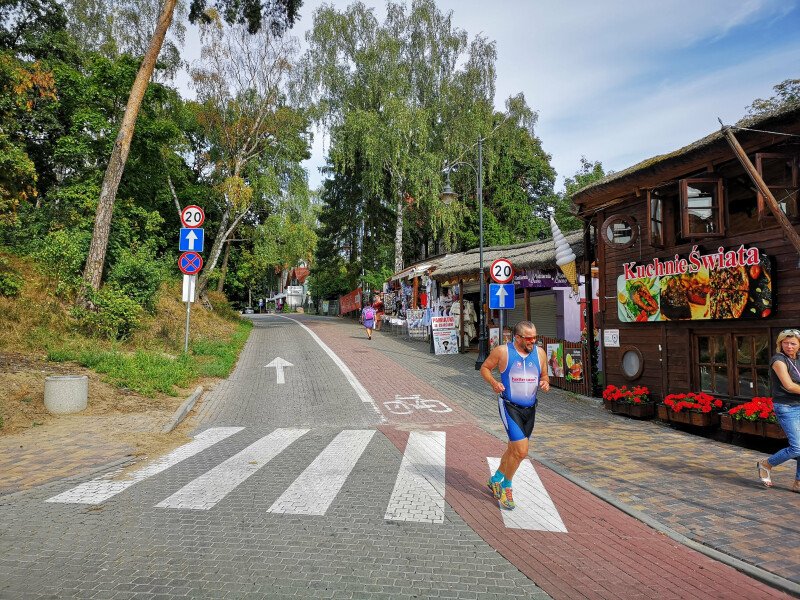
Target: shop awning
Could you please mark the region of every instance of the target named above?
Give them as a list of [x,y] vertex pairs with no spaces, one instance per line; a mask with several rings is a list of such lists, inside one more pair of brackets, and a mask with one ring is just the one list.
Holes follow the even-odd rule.
[[433,260],[429,260],[423,263],[412,265],[392,276],[388,281],[396,281],[400,279],[408,278],[412,279],[424,274],[430,270],[436,269],[449,255],[444,255]]
[[[548,239],[540,241],[504,246],[484,247],[483,263],[484,273],[488,274],[489,268],[494,260],[501,257],[510,260],[516,272],[527,269],[557,269],[555,262],[555,250],[552,239]],[[449,255],[432,274],[432,278],[438,281],[451,284],[456,283],[462,278],[465,282],[478,277],[480,266],[480,256],[479,249],[472,249],[465,252]],[[583,257],[584,251],[582,230],[565,233],[566,240],[576,255],[579,263]]]

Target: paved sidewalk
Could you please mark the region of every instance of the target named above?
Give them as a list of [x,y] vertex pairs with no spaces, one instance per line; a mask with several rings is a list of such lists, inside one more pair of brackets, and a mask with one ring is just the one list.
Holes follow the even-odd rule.
[[[774,470],[775,489],[762,489],[755,477],[755,460],[765,457],[763,453],[672,429],[658,422],[637,421],[609,413],[593,402],[556,389],[549,394],[543,395],[531,444],[531,455],[540,458],[686,537],[800,585],[800,525],[789,515],[796,515],[800,505],[800,496],[789,491],[795,470],[788,465]],[[427,344],[380,332],[368,346],[405,368],[479,419],[482,428],[505,440],[497,415],[496,404],[474,366],[475,354],[436,356],[429,353]],[[342,340],[352,340],[360,328],[350,321],[327,319],[324,328],[335,328]],[[380,369],[372,377],[400,387],[397,393],[406,393],[397,374]],[[336,351],[347,357],[345,344]]]

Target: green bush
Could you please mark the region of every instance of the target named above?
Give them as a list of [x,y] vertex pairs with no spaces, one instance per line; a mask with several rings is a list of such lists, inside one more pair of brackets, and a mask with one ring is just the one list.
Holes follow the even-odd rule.
[[73,314],[81,327],[88,334],[113,340],[120,340],[127,339],[138,326],[143,312],[142,307],[135,301],[116,288],[109,286],[104,286],[97,292],[90,293],[89,300],[94,305],[94,309],[88,309],[77,307],[73,309]]
[[17,296],[23,287],[24,279],[14,270],[13,270],[6,259],[0,257],[0,295],[10,297]]
[[224,319],[232,321],[238,321],[240,318],[239,314],[231,305],[224,294],[216,291],[209,291],[207,294],[210,302],[215,312]]
[[107,281],[108,285],[116,289],[124,295],[135,301],[147,311],[152,313],[155,308],[159,289],[166,276],[163,263],[157,260],[152,250],[146,247],[141,247],[134,251],[126,250],[121,252],[110,269]]
[[81,231],[72,231],[59,230],[51,232],[35,245],[33,256],[39,263],[43,271],[56,282],[55,291],[57,295],[62,297],[79,289],[82,281],[81,276],[82,268],[85,262],[91,237],[89,233]]

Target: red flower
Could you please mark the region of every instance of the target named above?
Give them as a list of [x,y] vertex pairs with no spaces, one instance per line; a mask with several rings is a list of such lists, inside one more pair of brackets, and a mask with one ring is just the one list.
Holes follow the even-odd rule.
[[680,412],[684,409],[698,411],[705,413],[711,412],[712,408],[721,408],[723,405],[722,401],[706,393],[698,393],[691,392],[687,393],[680,393],[667,395],[662,402],[675,412]]
[[749,420],[754,421],[761,420],[773,423],[777,422],[773,407],[773,402],[771,397],[754,397],[748,402],[731,408],[728,412],[735,420]]

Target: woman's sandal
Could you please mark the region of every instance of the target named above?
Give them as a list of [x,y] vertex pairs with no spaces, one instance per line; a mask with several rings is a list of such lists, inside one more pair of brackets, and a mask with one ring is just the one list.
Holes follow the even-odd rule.
[[758,475],[760,479],[762,484],[766,487],[772,487],[773,483],[772,485],[770,470],[765,467],[757,460],[757,465]]
[[800,493],[800,480],[795,480],[795,482],[792,488],[790,488],[792,492],[799,493]]

